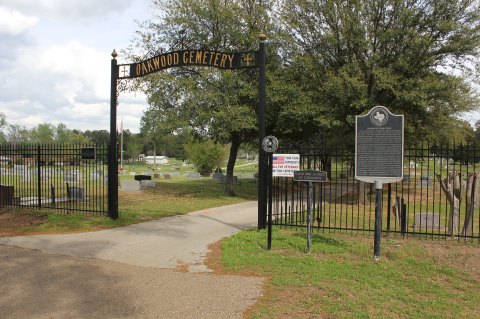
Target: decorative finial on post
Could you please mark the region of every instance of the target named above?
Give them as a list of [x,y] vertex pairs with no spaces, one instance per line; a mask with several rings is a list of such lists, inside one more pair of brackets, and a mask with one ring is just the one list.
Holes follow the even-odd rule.
[[113,59],[117,59],[116,58],[118,55],[115,49],[114,49],[111,55],[113,58]]
[[266,35],[263,33],[262,32],[259,36],[259,40],[263,42],[264,41],[267,39]]

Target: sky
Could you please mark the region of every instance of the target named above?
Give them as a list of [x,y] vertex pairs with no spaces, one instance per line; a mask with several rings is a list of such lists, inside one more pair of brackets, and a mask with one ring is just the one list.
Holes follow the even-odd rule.
[[[4,112],[8,124],[19,124],[30,129],[41,123],[48,123],[56,125],[63,122],[69,129],[90,130],[109,130],[110,110],[110,74],[111,54],[114,48],[118,52],[128,46],[138,26],[136,21],[144,21],[151,17],[151,0],[0,0],[0,112]],[[123,120],[123,127],[134,132],[139,132],[140,119],[147,105],[145,96],[141,93],[120,93],[118,112],[118,125]],[[119,55],[117,59],[122,63],[129,63]]]
[[[149,0],[0,0],[0,112],[5,113],[8,124],[19,124],[29,129],[43,123],[57,124],[64,123],[69,129],[90,130],[109,130],[110,108],[110,70],[111,52],[115,49],[119,52],[128,46],[138,26],[136,21],[145,21],[151,17],[152,8]],[[122,92],[119,98],[118,117],[117,121],[118,125],[123,121],[123,128],[138,132],[143,111],[148,107],[145,96],[141,93],[128,93]],[[480,119],[480,113],[476,112],[463,116],[472,124]],[[121,63],[130,63],[120,56],[116,59]]]

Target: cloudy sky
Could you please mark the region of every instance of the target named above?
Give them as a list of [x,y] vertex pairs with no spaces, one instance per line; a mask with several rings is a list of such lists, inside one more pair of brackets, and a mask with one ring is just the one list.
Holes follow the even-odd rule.
[[[66,124],[68,128],[84,130],[103,129],[109,130],[110,54],[114,48],[118,51],[127,47],[137,27],[135,20],[144,21],[150,17],[151,7],[150,0],[0,0],[0,112],[5,113],[8,124],[18,124],[31,128],[41,123]],[[119,100],[118,124],[123,117],[124,128],[139,132],[140,117],[147,106],[145,98],[141,93],[131,94],[122,93]],[[464,116],[473,124],[480,117],[480,113],[472,113]],[[118,56],[119,62],[129,63]]]
[[[50,123],[55,125],[61,122],[71,129],[109,129],[110,65],[111,53],[114,48],[118,51],[127,47],[137,27],[135,20],[142,21],[149,18],[151,10],[150,0],[0,0],[0,112],[5,113],[8,124],[19,124],[30,128],[42,123]],[[123,116],[124,127],[138,133],[140,118],[147,107],[145,97],[141,94],[128,94],[122,93],[120,97],[118,112],[119,125]],[[128,62],[123,60],[118,56],[119,62]]]

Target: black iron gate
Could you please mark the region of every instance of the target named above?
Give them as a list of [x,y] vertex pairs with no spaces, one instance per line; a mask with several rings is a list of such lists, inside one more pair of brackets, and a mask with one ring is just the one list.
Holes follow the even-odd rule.
[[[384,234],[397,234],[401,236],[420,236],[436,238],[447,237],[480,239],[480,203],[474,204],[470,212],[466,212],[471,198],[465,194],[467,179],[471,173],[480,171],[480,150],[465,147],[443,148],[420,147],[413,149],[405,149],[404,170],[404,178],[402,182],[384,185],[382,227]],[[276,153],[300,154],[301,162],[301,169],[327,170],[329,179],[327,183],[314,184],[313,201],[314,227],[324,232],[346,231],[351,232],[373,232],[375,224],[375,193],[370,184],[363,183],[354,179],[354,153],[350,150],[310,146],[306,148],[299,147],[280,150]],[[307,187],[300,182],[293,182],[292,178],[273,177],[272,202],[273,224],[306,228],[307,214]],[[441,188],[441,182],[453,172],[459,173],[461,182],[461,194],[458,215],[452,214],[450,203],[445,193]],[[480,197],[480,189],[476,189],[476,197]]]
[[16,207],[45,208],[59,210],[66,212],[79,212],[99,214],[105,214],[107,210],[107,181],[108,145],[53,144],[42,144],[8,145],[0,145],[0,207]]

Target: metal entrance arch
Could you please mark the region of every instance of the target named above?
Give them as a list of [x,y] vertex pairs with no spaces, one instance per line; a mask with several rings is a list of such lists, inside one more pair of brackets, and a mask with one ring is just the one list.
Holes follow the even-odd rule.
[[186,50],[167,52],[136,63],[118,65],[116,60],[117,54],[114,49],[112,54],[111,67],[110,125],[110,142],[108,156],[108,208],[109,218],[118,219],[118,167],[117,128],[117,112],[119,89],[118,91],[119,81],[141,77],[173,67],[192,66],[201,66],[225,69],[259,68],[259,99],[257,115],[259,129],[258,140],[259,164],[258,203],[258,228],[266,228],[266,184],[267,156],[262,147],[262,141],[265,135],[266,82],[265,51],[265,44],[266,36],[262,33],[259,37],[260,42],[258,51],[242,52],[222,52],[210,50]]

